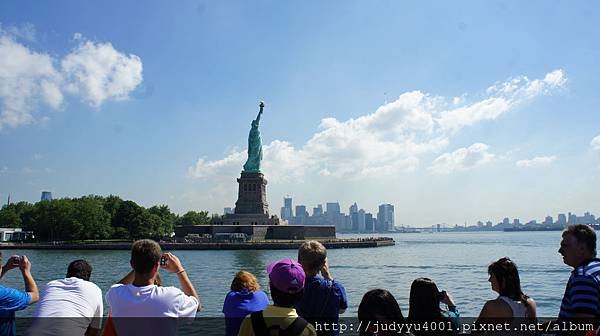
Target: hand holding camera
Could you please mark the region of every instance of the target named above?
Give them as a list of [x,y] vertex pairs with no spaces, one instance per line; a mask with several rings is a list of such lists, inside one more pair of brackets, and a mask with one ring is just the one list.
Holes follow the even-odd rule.
[[444,290],[443,290],[439,292],[440,297],[440,301],[450,307],[451,306],[456,306],[456,305],[451,295]]
[[160,263],[160,267],[172,273],[178,273],[184,270],[184,269],[180,261],[174,254],[170,253],[166,252],[168,253],[164,253],[161,257]]

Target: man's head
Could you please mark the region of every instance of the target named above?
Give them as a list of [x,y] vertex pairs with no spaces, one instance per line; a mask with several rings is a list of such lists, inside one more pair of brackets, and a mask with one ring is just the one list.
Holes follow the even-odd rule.
[[563,231],[562,238],[558,252],[563,256],[564,263],[570,266],[575,267],[579,266],[582,263],[596,256],[596,235],[594,230],[588,225],[579,224],[577,225],[570,225]]
[[305,274],[302,266],[298,263],[290,259],[284,259],[270,264],[267,268],[267,272],[269,277],[270,283],[271,295],[274,303],[278,306],[291,307],[302,298],[305,279]]
[[74,277],[88,281],[89,281],[92,271],[92,266],[85,260],[80,259],[72,262],[68,266],[67,273],[66,277]]
[[136,274],[153,274],[158,271],[160,259],[162,255],[162,251],[159,244],[152,240],[148,239],[143,239],[134,242],[132,246],[130,263]]
[[327,257],[327,252],[325,248],[321,243],[317,241],[311,240],[303,243],[300,247],[298,251],[298,260],[300,264],[301,264],[307,275],[312,276],[316,275],[324,265]]

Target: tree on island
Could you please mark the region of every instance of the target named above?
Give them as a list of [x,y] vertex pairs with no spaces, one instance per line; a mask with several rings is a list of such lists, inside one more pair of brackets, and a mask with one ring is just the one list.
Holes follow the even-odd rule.
[[167,205],[156,205],[147,209],[132,201],[122,199],[113,195],[106,197],[93,195],[76,198],[66,198],[41,201],[34,204],[26,202],[13,203],[3,206],[0,210],[0,227],[9,228],[22,228],[26,231],[33,231],[37,240],[46,241],[100,240],[109,239],[129,239],[149,238],[158,239],[171,235],[175,225],[201,225],[209,223],[208,212],[203,211],[197,212],[191,211],[182,216],[172,213]]

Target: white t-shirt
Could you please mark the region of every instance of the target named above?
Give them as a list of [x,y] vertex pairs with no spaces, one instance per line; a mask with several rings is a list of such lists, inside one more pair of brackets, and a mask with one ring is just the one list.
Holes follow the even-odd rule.
[[[176,323],[175,318],[194,318],[196,314],[199,303],[195,297],[184,294],[180,289],[173,287],[164,287],[153,285],[138,287],[131,284],[116,284],[111,287],[106,294],[106,299],[118,335],[131,335],[135,334],[154,335],[174,335],[176,331]],[[126,319],[130,317],[142,317],[151,319]],[[172,319],[156,319],[156,317],[169,317]]]
[[38,335],[55,335],[54,330],[58,328],[63,333],[67,330],[73,334],[83,335],[89,326],[97,329],[101,329],[103,310],[102,292],[98,286],[91,282],[74,277],[71,277],[63,279],[55,280],[48,282],[41,292],[40,299],[33,314],[34,320],[28,333]]

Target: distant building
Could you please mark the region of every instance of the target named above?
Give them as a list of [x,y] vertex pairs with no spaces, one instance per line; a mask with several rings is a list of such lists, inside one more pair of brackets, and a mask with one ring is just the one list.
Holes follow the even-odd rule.
[[0,228],[0,241],[4,242],[13,241],[23,241],[34,238],[33,232],[31,231],[24,231],[23,232],[21,228]]
[[292,198],[288,196],[289,197],[284,197],[284,205],[281,209],[280,217],[284,220],[291,222],[293,218],[292,199]]
[[370,213],[366,213],[365,216],[365,232],[373,232],[375,227],[374,225],[375,223],[373,216],[374,215]]
[[394,206],[390,204],[380,204],[377,216],[377,231],[390,231],[394,230],[394,226],[395,222],[394,217]]
[[321,204],[320,204],[316,206],[318,207],[313,208],[313,216],[319,216],[323,215],[323,208]]
[[54,198],[52,198],[52,193],[48,191],[42,191],[41,196],[41,201],[50,201]]
[[366,230],[366,222],[365,217],[366,213],[365,210],[361,209],[357,212],[358,218],[357,225],[358,223],[358,231],[361,232],[365,232]]
[[296,217],[295,215],[293,223],[299,225],[303,225],[307,223],[307,220],[309,215],[307,211],[306,210],[306,206],[302,205],[298,205],[295,207],[295,211]]
[[552,216],[546,216],[544,222],[541,224],[546,225],[553,225],[553,220]]
[[562,226],[566,226],[567,224],[567,222],[566,215],[561,213],[562,214],[558,214],[558,217],[557,224]]

